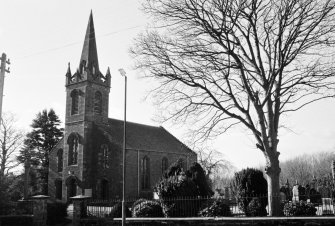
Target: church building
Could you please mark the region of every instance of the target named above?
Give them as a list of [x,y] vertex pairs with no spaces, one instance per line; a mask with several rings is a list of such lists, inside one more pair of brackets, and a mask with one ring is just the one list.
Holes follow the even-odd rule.
[[[111,86],[111,76],[109,67],[105,75],[100,72],[95,35],[92,13],[91,13],[88,24],[80,60],[79,67],[73,75],[69,66],[66,75],[66,111],[64,136],[49,154],[49,166],[48,195],[57,200],[68,201],[71,196],[84,195],[99,199],[122,198],[122,157],[124,121],[108,118],[109,100],[109,94]],[[196,153],[190,149],[162,127],[157,127],[130,122],[126,122],[127,133],[126,154],[126,197],[150,197],[153,193],[153,188],[169,165],[180,160],[185,170],[198,159]]]

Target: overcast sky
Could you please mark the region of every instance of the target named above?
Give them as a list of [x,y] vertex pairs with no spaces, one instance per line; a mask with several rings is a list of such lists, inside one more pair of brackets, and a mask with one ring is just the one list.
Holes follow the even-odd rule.
[[[0,53],[5,52],[11,60],[11,73],[6,75],[5,82],[3,105],[3,111],[15,113],[19,121],[18,126],[28,131],[30,123],[37,113],[46,108],[54,108],[63,122],[65,110],[65,75],[69,61],[73,73],[78,66],[85,33],[90,11],[92,8],[95,27],[100,68],[101,72],[105,74],[108,66],[111,69],[112,79],[110,98],[109,117],[123,119],[123,78],[119,75],[118,68],[124,68],[128,76],[128,106],[127,117],[130,121],[159,126],[153,119],[155,112],[155,108],[150,101],[145,100],[146,94],[154,84],[147,80],[139,79],[139,72],[132,70],[133,61],[129,55],[129,50],[137,34],[145,30],[146,25],[149,21],[139,8],[141,1],[137,0],[32,0],[1,0],[0,27]],[[297,112],[282,118],[287,128],[281,130],[279,140],[280,161],[305,153],[310,153],[324,151],[335,151],[335,99],[322,101],[309,106]],[[213,146],[238,168],[264,164],[264,158],[259,150],[255,148],[253,137],[248,135],[244,128],[236,128],[217,138]],[[188,139],[183,135],[182,126],[173,126],[167,123],[162,125],[167,129],[182,140]]]

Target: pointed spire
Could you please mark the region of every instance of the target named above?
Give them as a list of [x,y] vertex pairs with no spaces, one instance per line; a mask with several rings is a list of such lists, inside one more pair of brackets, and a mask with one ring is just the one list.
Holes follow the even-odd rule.
[[98,60],[96,43],[94,27],[92,9],[91,11],[86,32],[84,43],[81,56],[79,67],[80,72],[83,72],[82,68],[86,68],[89,69],[93,74],[93,70],[95,73],[99,71],[99,67]]
[[107,70],[105,78],[106,78],[106,83],[110,88],[111,82],[111,76],[110,69],[108,66]]
[[68,64],[67,75],[71,75],[70,62],[68,62]]
[[107,69],[106,76],[111,76],[110,72],[110,68],[108,67]]

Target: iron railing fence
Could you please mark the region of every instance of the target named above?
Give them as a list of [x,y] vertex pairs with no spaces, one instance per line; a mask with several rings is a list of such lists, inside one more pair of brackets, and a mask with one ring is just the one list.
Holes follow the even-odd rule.
[[[229,208],[229,213],[223,214],[226,216],[236,217],[255,216],[267,216],[269,212],[269,207],[267,204],[268,196],[247,196],[245,197],[234,197],[225,199],[224,197],[182,197],[167,199],[145,199],[149,202],[152,201],[160,203],[163,208],[163,212],[168,213],[168,217],[195,217],[200,216],[199,212],[207,208],[207,211],[211,212],[211,207],[216,200],[226,204]],[[307,205],[316,209],[316,216],[334,215],[334,197],[323,198],[319,195],[305,195],[284,197],[281,195],[275,195],[272,199],[280,199],[280,208],[285,212],[284,204],[287,204],[286,209],[290,206],[286,203],[290,203],[296,206]],[[121,206],[121,199],[103,200],[89,199],[87,205],[87,210],[88,216],[93,216],[101,218],[112,216],[111,212],[114,211]],[[131,198],[126,200],[125,200],[128,210],[132,213],[134,203],[138,202],[139,198]],[[146,201],[137,203],[137,211],[142,208],[147,208]],[[216,213],[220,217],[219,213],[214,210],[212,211],[212,215],[214,218]],[[290,213],[286,211],[286,216],[290,216]],[[243,208],[243,201],[245,204],[245,208]],[[257,208],[261,205],[264,208]],[[249,207],[251,202],[253,207]],[[298,207],[290,207],[294,209]],[[174,208],[168,208],[172,206]]]

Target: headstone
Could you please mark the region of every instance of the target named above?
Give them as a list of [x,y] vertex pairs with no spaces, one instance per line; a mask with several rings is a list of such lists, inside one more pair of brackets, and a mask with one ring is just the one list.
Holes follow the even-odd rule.
[[299,202],[299,186],[297,183],[294,187],[293,185],[292,194],[292,202]]
[[153,199],[158,200],[159,200],[159,196],[157,192],[153,192]]
[[334,209],[333,202],[331,198],[322,198],[322,215],[334,215]]

